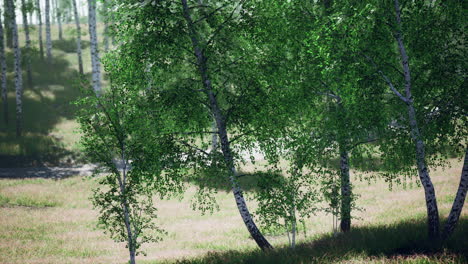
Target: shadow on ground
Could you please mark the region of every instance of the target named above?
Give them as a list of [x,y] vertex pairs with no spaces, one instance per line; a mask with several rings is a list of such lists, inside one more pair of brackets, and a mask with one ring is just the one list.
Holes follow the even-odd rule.
[[[8,124],[4,119],[3,107],[0,122],[0,168],[11,167],[55,165],[62,163],[70,163],[79,158],[70,149],[69,142],[55,136],[54,131],[56,125],[65,120],[73,120],[76,108],[72,103],[80,96],[78,73],[65,58],[63,53],[55,54],[50,64],[40,58],[39,52],[33,49],[28,51],[24,50],[23,73],[24,92],[23,97],[23,134],[22,138],[16,138],[15,133],[16,128],[15,121],[16,112],[14,86],[13,55],[11,51],[6,52],[8,71],[7,75],[8,101]],[[27,77],[25,73],[26,66],[25,62],[28,55],[31,60],[32,68],[32,85],[28,85]]]
[[442,244],[433,243],[427,239],[425,220],[415,220],[397,223],[393,225],[358,227],[346,234],[342,234],[336,237],[326,234],[315,238],[309,242],[299,244],[295,250],[284,247],[277,248],[270,252],[262,252],[259,250],[245,251],[212,252],[199,258],[180,260],[176,263],[185,264],[199,264],[203,263],[210,264],[218,263],[227,264],[256,263],[260,264],[273,263],[289,264],[302,263],[367,263],[371,262],[378,263],[468,263],[468,218],[463,218],[460,222],[450,240]]

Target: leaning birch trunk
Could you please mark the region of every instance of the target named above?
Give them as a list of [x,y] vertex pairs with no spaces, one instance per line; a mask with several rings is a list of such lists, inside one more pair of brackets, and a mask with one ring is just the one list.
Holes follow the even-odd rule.
[[190,15],[187,0],[181,0],[183,10],[183,14],[186,21],[190,37],[192,44],[192,48],[197,61],[197,69],[199,73],[208,98],[211,110],[216,122],[220,139],[221,147],[226,166],[229,170],[229,179],[237,206],[244,223],[250,234],[257,244],[262,250],[267,250],[273,248],[262,234],[256,225],[249,211],[244,198],[242,190],[238,184],[236,178],[237,174],[228,136],[226,125],[226,120],[222,113],[217,100],[214,94],[210,78],[208,76],[206,61],[207,61],[203,51],[200,47],[198,38],[198,34],[194,28],[192,19]]
[[[428,232],[431,239],[439,239],[439,216],[436,197],[435,190],[428,171],[425,154],[425,145],[422,139],[416,117],[416,113],[411,92],[411,77],[409,65],[409,60],[403,41],[402,33],[398,30],[395,35],[395,38],[397,42],[404,74],[406,96],[404,97],[398,93],[397,94],[407,105],[408,115],[410,126],[412,139],[415,145],[417,167],[420,180],[424,188],[428,219]],[[401,27],[401,20],[400,9],[398,0],[395,0],[396,19],[399,27]]]
[[292,227],[291,230],[291,248],[294,249],[296,244],[296,240],[297,226],[296,213],[295,202],[293,202],[293,206],[291,210]]
[[77,50],[78,64],[80,76],[84,74],[83,67],[82,55],[81,46],[81,30],[78,12],[76,0],[72,0],[73,7],[75,20],[76,28],[76,32]]
[[[13,39],[14,59],[15,79],[16,101],[16,136],[20,137],[22,133],[22,97],[23,91],[22,82],[21,55],[21,50],[19,46],[18,37],[18,33],[15,14],[14,12],[10,15],[11,19],[10,24],[13,35]],[[7,0],[9,4],[8,4],[10,12],[15,10],[14,4],[13,0]]]
[[468,147],[466,151],[459,185],[457,193],[455,198],[449,215],[446,223],[445,224],[443,235],[443,239],[448,239],[453,232],[458,222],[466,197],[468,189]]
[[340,149],[340,165],[341,195],[340,228],[342,232],[349,232],[351,224],[351,188],[350,183],[349,160],[349,155],[347,150],[343,146]]
[[100,64],[99,57],[98,44],[96,28],[96,0],[88,0],[88,10],[89,14],[88,16],[89,20],[88,22],[89,26],[90,42],[91,53],[92,73],[92,83],[94,91],[98,96],[101,92],[100,79]]
[[38,39],[40,52],[41,60],[44,60],[44,53],[43,44],[42,25],[43,27],[41,13],[40,0],[36,0],[36,5],[38,24]]
[[[4,38],[4,33],[2,21],[0,15],[0,56],[1,78],[1,83],[2,95],[4,118],[5,125],[8,125],[8,95],[6,79],[6,59],[5,55]],[[1,14],[1,10],[0,8],[0,12]]]
[[50,14],[50,0],[45,0],[45,10],[46,20],[45,18],[46,26],[46,48],[47,60],[50,65],[52,62],[52,46],[51,33]]
[[32,79],[31,58],[31,43],[29,31],[29,27],[27,15],[27,11],[26,7],[25,0],[21,0],[22,8],[22,12],[23,26],[25,34],[25,38],[26,46],[25,44],[26,50],[26,54],[22,54],[25,59],[26,64],[27,82],[29,87],[32,88]]

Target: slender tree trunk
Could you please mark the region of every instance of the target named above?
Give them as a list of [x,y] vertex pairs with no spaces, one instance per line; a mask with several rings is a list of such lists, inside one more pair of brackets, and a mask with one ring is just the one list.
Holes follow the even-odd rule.
[[[23,86],[21,63],[21,50],[19,46],[18,37],[18,33],[15,13],[13,12],[10,16],[11,20],[10,21],[10,25],[13,35],[13,45],[15,61],[14,63],[15,75],[16,102],[16,136],[21,138],[22,132],[22,109],[23,111],[22,102]],[[12,0],[7,0],[10,12],[15,10],[14,1]]]
[[98,96],[101,92],[100,79],[100,64],[99,57],[98,44],[96,28],[96,0],[88,0],[89,16],[88,14],[89,22],[88,20],[89,25],[89,29],[91,48],[92,75],[92,82],[94,91]]
[[58,34],[59,40],[63,40],[62,22],[61,10],[59,2],[56,0],[55,1],[56,17],[56,21],[58,25]]
[[22,12],[23,26],[25,34],[25,38],[26,46],[25,44],[26,50],[26,54],[23,54],[24,59],[25,57],[26,64],[27,82],[29,87],[32,88],[33,85],[32,80],[31,57],[30,59],[31,53],[31,43],[29,31],[29,27],[27,15],[27,10],[25,0],[21,0],[22,8]]
[[198,35],[194,27],[187,3],[187,0],[181,0],[185,20],[188,28],[194,54],[197,60],[197,67],[207,95],[209,99],[211,110],[216,122],[220,139],[221,147],[225,162],[227,167],[230,171],[229,179],[231,183],[234,196],[240,214],[250,234],[257,244],[262,250],[267,250],[273,248],[262,234],[256,225],[249,211],[244,198],[242,190],[238,184],[236,178],[237,174],[227,133],[225,118],[222,113],[214,94],[206,63],[206,58],[199,44]]
[[296,240],[297,226],[296,214],[295,205],[294,205],[291,211],[292,220],[291,237],[291,248],[294,249],[296,244]]
[[45,10],[46,20],[45,18],[46,26],[46,46],[47,60],[50,65],[52,62],[52,46],[51,33],[50,14],[50,0],[45,0]]
[[460,179],[459,187],[449,215],[446,223],[444,228],[443,239],[448,239],[453,232],[458,222],[460,215],[461,214],[466,197],[468,188],[468,149],[467,147],[465,154],[464,162]]
[[107,5],[106,2],[104,2],[102,8],[103,8],[103,12],[102,12],[104,16],[104,48],[105,52],[108,52],[109,48],[109,34],[108,15]]
[[[430,177],[425,159],[425,145],[422,139],[418,125],[411,92],[411,77],[409,65],[409,60],[403,41],[402,33],[398,30],[395,35],[401,57],[401,61],[404,74],[405,82],[406,99],[405,102],[407,104],[409,121],[411,132],[411,136],[415,145],[416,155],[416,159],[419,177],[421,182],[424,187],[428,218],[428,232],[431,239],[439,239],[439,216],[435,191],[433,184]],[[398,0],[395,0],[396,19],[399,27],[401,27],[401,20],[400,9]]]
[[81,30],[78,12],[76,0],[72,0],[73,7],[75,20],[77,34],[76,36],[77,48],[77,52],[79,71],[80,75],[82,75],[84,74],[83,67],[82,55],[81,46]]
[[[0,56],[1,78],[2,99],[3,103],[3,112],[5,125],[8,125],[9,118],[8,117],[8,95],[6,79],[6,59],[5,55],[4,38],[4,34],[3,25],[1,19],[1,15],[0,18]],[[1,14],[1,9],[0,12]]]
[[132,229],[130,216],[129,213],[128,203],[125,197],[126,193],[127,181],[127,161],[125,157],[125,145],[126,144],[122,143],[121,148],[122,153],[121,157],[123,165],[122,174],[122,178],[118,174],[118,181],[120,190],[120,194],[122,198],[121,205],[123,213],[125,226],[126,228],[129,253],[130,260],[130,264],[135,264],[136,262],[135,257],[136,253],[135,240],[134,233]]
[[43,37],[42,32],[43,34],[42,25],[43,27],[42,21],[41,8],[40,4],[40,0],[36,0],[37,12],[38,25],[38,36],[39,48],[40,52],[41,60],[44,60],[44,56],[43,41]]
[[4,25],[6,36],[6,46],[9,48],[13,48],[13,37],[11,27],[11,15],[13,14],[10,9],[8,1],[10,0],[4,0]]
[[[216,150],[218,147],[218,135],[217,133],[213,133],[212,136],[212,151],[216,151]],[[213,132],[217,130],[216,120],[213,120],[212,129]]]
[[349,162],[349,155],[347,149],[341,146],[340,151],[340,168],[341,190],[341,201],[340,224],[340,228],[342,232],[346,232],[350,231],[351,223],[351,187],[350,183]]

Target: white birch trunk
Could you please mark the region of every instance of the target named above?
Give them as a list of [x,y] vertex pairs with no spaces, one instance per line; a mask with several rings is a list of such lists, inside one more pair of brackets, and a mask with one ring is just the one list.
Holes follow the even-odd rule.
[[29,31],[29,25],[27,16],[27,12],[25,0],[21,0],[22,9],[21,7],[22,12],[23,26],[25,34],[25,40],[26,54],[23,54],[23,57],[25,57],[26,64],[27,82],[29,87],[32,88],[32,77],[31,60],[30,55],[31,57],[30,51],[31,53],[31,43]]
[[58,26],[58,34],[59,40],[63,40],[62,22],[61,9],[58,1],[56,0],[55,1],[56,19]]
[[78,12],[76,0],[72,0],[75,21],[77,34],[76,36],[77,46],[77,50],[78,64],[80,76],[84,74],[82,57],[81,42],[81,30]]
[[340,149],[340,163],[341,195],[341,201],[340,224],[340,228],[342,232],[349,232],[351,224],[351,189],[349,167],[349,155],[347,151],[343,145]]
[[218,102],[214,94],[210,78],[208,76],[206,61],[207,61],[202,49],[200,47],[198,38],[198,34],[194,28],[192,19],[190,15],[189,8],[186,0],[181,0],[184,18],[185,18],[192,44],[192,48],[197,61],[197,69],[199,73],[208,98],[211,110],[216,122],[220,139],[221,147],[226,166],[230,170],[229,179],[232,187],[232,191],[240,214],[245,225],[251,236],[262,250],[267,250],[272,249],[271,245],[262,234],[256,225],[249,211],[244,198],[242,190],[236,180],[237,174],[228,136],[225,119],[219,107]]
[[8,1],[10,0],[4,0],[5,13],[4,14],[4,22],[5,28],[4,26],[6,41],[6,46],[9,48],[13,48],[13,39],[12,32],[10,24],[11,24],[11,17],[12,13],[10,10],[9,3]]
[[99,57],[98,44],[96,28],[96,0],[88,0],[88,10],[89,16],[88,14],[89,22],[88,20],[89,27],[91,55],[92,71],[92,83],[94,91],[98,96],[101,92],[100,77],[100,64]]
[[109,33],[108,16],[108,11],[106,2],[104,2],[102,8],[103,8],[104,22],[104,48],[105,52],[108,52],[109,48]]
[[123,165],[122,173],[122,177],[119,175],[117,175],[120,190],[120,194],[123,198],[121,204],[122,212],[123,210],[124,221],[127,233],[128,248],[129,250],[130,264],[135,264],[136,262],[135,256],[136,256],[135,234],[134,230],[132,228],[130,216],[129,212],[128,203],[125,197],[126,193],[127,181],[127,166],[128,162],[125,156],[125,143],[121,143],[121,150],[122,152],[121,157]]
[[[411,132],[411,136],[415,145],[416,158],[418,173],[425,192],[425,196],[428,219],[428,232],[431,239],[439,239],[439,216],[435,191],[433,184],[430,177],[425,159],[425,145],[422,139],[417,121],[414,105],[411,92],[411,77],[409,65],[409,60],[403,41],[402,33],[398,30],[395,35],[395,38],[397,42],[399,51],[401,58],[401,62],[404,74],[406,96],[404,97],[393,90],[407,105],[410,126]],[[400,12],[401,12],[398,0],[394,0],[395,6],[397,25],[401,28],[401,17]]]
[[[2,99],[3,103],[3,112],[5,125],[8,125],[9,121],[8,114],[8,95],[6,79],[6,59],[5,54],[4,37],[4,33],[3,26],[1,18],[1,14],[0,17],[0,56],[1,78]],[[0,10],[0,14],[2,12],[1,8]]]
[[22,130],[22,114],[23,110],[22,103],[23,85],[21,63],[21,50],[19,46],[18,37],[18,33],[16,21],[14,1],[12,0],[8,0],[9,10],[14,12],[10,15],[11,18],[10,25],[12,32],[14,55],[15,84],[16,96],[16,136],[21,138]]
[[446,223],[445,224],[443,236],[444,239],[448,239],[453,232],[457,224],[464,205],[468,189],[468,149],[467,147],[465,154],[464,162],[460,179],[459,187]]
[[46,50],[47,60],[50,65],[52,62],[52,42],[51,37],[50,10],[50,0],[45,0],[45,13],[46,19],[45,17],[46,29]]
[[44,56],[43,41],[43,34],[42,25],[43,27],[42,21],[42,17],[41,11],[40,0],[36,0],[36,5],[38,24],[38,38],[40,53],[41,59],[44,60]]

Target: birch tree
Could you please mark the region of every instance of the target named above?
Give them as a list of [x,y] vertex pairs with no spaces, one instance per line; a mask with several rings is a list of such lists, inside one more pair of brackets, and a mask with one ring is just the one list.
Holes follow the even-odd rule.
[[[142,99],[140,93],[134,93],[134,87],[113,86],[105,93],[98,95],[91,89],[87,89],[86,96],[78,102],[81,110],[77,116],[83,133],[82,142],[89,161],[99,163],[104,170],[106,174],[98,179],[99,187],[94,190],[93,201],[94,207],[99,210],[99,226],[108,232],[116,242],[125,242],[129,255],[129,263],[135,264],[137,255],[143,252],[141,247],[144,243],[160,241],[165,232],[156,225],[157,210],[153,203],[153,195],[163,198],[174,192],[181,193],[181,177],[177,168],[166,166],[177,163],[168,154],[167,148],[172,146],[171,137],[159,133],[163,127],[148,129],[151,123],[147,117],[148,109],[145,104],[146,100]],[[117,64],[117,69],[123,67],[117,63],[109,62],[108,67],[113,68],[112,64]]]
[[[151,78],[161,83],[160,89],[157,85],[148,88],[155,93],[154,98],[163,98],[167,108],[180,115],[172,121],[174,125],[168,128],[168,132],[174,135],[182,148],[195,151],[202,157],[212,162],[199,162],[195,171],[199,171],[203,168],[217,168],[220,179],[231,186],[235,201],[242,219],[250,235],[262,250],[273,248],[257,227],[247,206],[241,186],[239,185],[237,167],[242,160],[237,152],[241,147],[238,140],[233,142],[231,135],[241,136],[250,129],[247,124],[262,101],[260,97],[261,91],[251,88],[250,84],[256,87],[256,82],[244,70],[242,59],[247,51],[241,48],[242,40],[236,38],[248,25],[244,18],[248,17],[244,9],[245,2],[229,1],[216,4],[206,3],[199,5],[198,1],[183,1],[177,2],[162,2],[142,3],[135,1],[128,1],[114,9],[118,12],[111,17],[119,17],[118,32],[119,51],[127,53],[129,63],[138,64],[141,70],[150,74]],[[203,137],[214,133],[219,136],[221,152],[208,153],[204,150],[211,144],[211,138]],[[216,122],[216,131],[211,131],[213,116]],[[199,137],[203,142],[199,144],[194,143],[194,139]],[[206,193],[202,193],[201,198],[207,198]],[[154,16],[161,19],[147,19]]]
[[44,60],[43,39],[43,33],[42,26],[43,26],[42,22],[41,5],[40,0],[36,0],[36,7],[38,23],[38,38],[40,55],[42,60]]
[[[8,95],[6,75],[7,73],[6,62],[4,40],[4,34],[3,25],[0,16],[0,57],[1,79],[2,98],[3,104],[3,116],[5,125],[8,125],[9,121],[8,106]],[[0,12],[1,14],[1,10],[0,8]]]
[[50,0],[45,0],[45,13],[46,33],[46,51],[47,61],[50,65],[52,62],[52,47],[51,30],[50,11]]
[[31,57],[31,43],[29,31],[29,25],[27,16],[31,9],[31,6],[26,4],[25,0],[21,0],[21,7],[23,23],[23,27],[25,35],[25,44],[26,54],[22,54],[25,59],[26,63],[26,70],[28,86],[31,87],[33,86],[32,80]]
[[[370,78],[376,87],[384,85],[393,97],[385,96],[381,98],[382,106],[387,108],[386,113],[391,119],[382,133],[379,142],[381,157],[384,162],[382,167],[389,182],[399,175],[411,175],[415,167],[425,194],[429,237],[434,240],[439,239],[439,215],[435,190],[429,174],[429,166],[439,165],[444,161],[440,158],[449,147],[459,153],[466,149],[461,143],[466,136],[466,113],[463,102],[458,98],[462,93],[465,71],[463,56],[467,52],[463,47],[463,22],[459,4],[454,2],[434,3],[405,1],[403,9],[397,0],[392,3],[375,1],[364,4],[336,2],[337,15],[344,19],[336,24],[347,32],[349,42],[347,54],[355,54],[356,63],[366,71],[371,68],[378,79]],[[429,32],[420,33],[419,28],[432,28]],[[457,196],[456,201],[463,200]],[[465,194],[461,190],[460,197]]]
[[16,21],[14,0],[7,0],[8,6],[8,10],[13,12],[8,16],[11,18],[10,23],[10,27],[13,34],[14,63],[15,79],[16,103],[16,136],[20,138],[22,134],[23,110],[22,100],[23,90],[22,70],[21,65],[21,50],[19,46],[18,37],[18,31]]
[[13,38],[12,31],[10,25],[11,17],[12,13],[10,9],[9,11],[9,7],[8,0],[4,0],[6,1],[3,1],[4,5],[4,25],[6,42],[6,46],[9,48],[13,48]]
[[78,12],[76,0],[72,0],[73,8],[74,12],[74,16],[76,28],[76,36],[77,48],[78,66],[80,75],[82,75],[84,74],[83,67],[82,55],[81,44],[81,31],[80,20]]
[[96,0],[88,0],[88,18],[90,41],[91,56],[92,74],[92,85],[95,92],[98,95],[101,91],[101,87],[100,64],[97,35],[96,26]]
[[56,20],[58,27],[58,36],[59,40],[63,40],[62,20],[62,6],[60,1],[58,0],[53,0],[55,4],[55,8]]

